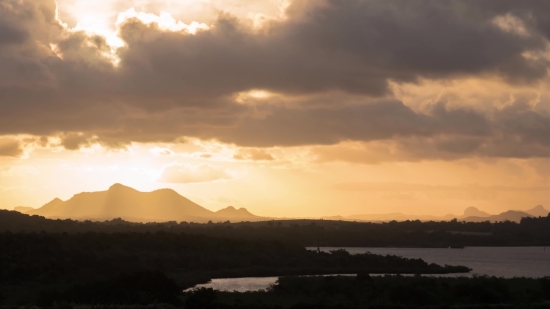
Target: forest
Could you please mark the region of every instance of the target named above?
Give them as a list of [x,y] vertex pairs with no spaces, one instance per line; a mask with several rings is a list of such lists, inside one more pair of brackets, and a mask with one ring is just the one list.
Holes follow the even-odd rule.
[[30,304],[39,303],[42,294],[60,295],[65,291],[73,289],[80,284],[97,284],[120,277],[153,272],[158,272],[174,280],[180,290],[208,281],[212,278],[336,274],[377,273],[426,274],[461,273],[470,271],[468,267],[428,264],[422,260],[369,254],[350,255],[347,251],[340,250],[327,253],[308,250],[301,246],[274,241],[244,240],[180,233],[169,233],[160,231],[153,233],[99,233],[93,232],[69,234],[65,233],[19,233],[5,232],[0,234],[0,285],[5,302],[11,304]]
[[[41,292],[33,305],[42,308],[62,309],[81,308],[119,308],[136,309],[140,308],[193,309],[301,309],[309,308],[326,309],[424,308],[550,308],[550,278],[531,279],[527,278],[517,278],[507,279],[490,277],[456,278],[390,275],[378,276],[361,273],[351,276],[281,276],[276,283],[265,290],[249,292],[224,292],[211,289],[201,288],[183,292],[174,280],[159,272],[141,272],[129,275],[122,275],[106,280],[74,285],[62,291],[52,289]],[[20,304],[0,306],[4,308],[23,308],[29,306]]]
[[[222,222],[202,224],[187,222],[133,223],[118,219],[101,222],[47,219],[11,211],[0,211],[0,308],[17,308],[37,306],[41,308],[85,308],[103,306],[110,308],[230,308],[417,308],[440,306],[447,308],[452,304],[460,304],[461,308],[478,308],[484,304],[505,308],[543,308],[548,305],[549,279],[453,278],[428,278],[419,274],[468,273],[468,266],[427,264],[424,260],[369,254],[352,255],[342,249],[329,252],[306,250],[305,246],[382,246],[435,247],[489,245],[550,245],[550,217],[524,219],[520,223],[504,222],[497,223],[437,222],[412,221],[381,223],[366,223],[314,220],[290,220],[240,223]],[[188,292],[184,290],[214,278],[233,278],[238,277],[280,277],[278,283],[265,291],[242,293],[221,292],[205,289]],[[350,276],[316,277],[316,275],[346,274]],[[396,274],[404,276],[379,276],[375,274]]]
[[461,222],[456,220],[436,222],[407,221],[401,222],[375,223],[320,220],[276,220],[260,222],[246,222],[232,223],[228,221],[224,222],[195,223],[189,222],[134,223],[118,219],[100,222],[65,220],[53,220],[38,216],[31,216],[12,211],[0,210],[0,222],[1,230],[15,232],[83,233],[87,232],[120,233],[132,232],[136,233],[155,232],[180,233],[221,237],[239,240],[248,240],[277,241],[287,244],[314,247],[321,246],[344,247],[440,247],[489,246],[550,246],[550,217],[524,218],[520,223],[510,222]]
[[355,276],[342,276],[282,277],[266,291],[241,293],[229,292],[221,292],[205,289],[196,290],[185,295],[185,302],[188,308],[335,308],[547,308],[550,304],[550,278],[542,279],[532,279],[520,278],[508,279],[483,277],[467,278],[438,278],[418,276],[411,277],[399,276],[371,276],[367,274],[359,274]]

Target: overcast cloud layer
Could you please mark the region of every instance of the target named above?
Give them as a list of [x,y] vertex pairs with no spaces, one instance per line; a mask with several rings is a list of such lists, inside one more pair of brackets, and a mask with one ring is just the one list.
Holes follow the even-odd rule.
[[[180,137],[196,137],[251,147],[326,145],[349,141],[373,142],[394,139],[402,149],[420,158],[458,158],[467,156],[516,157],[550,157],[550,118],[547,97],[542,97],[535,105],[518,100],[505,107],[483,110],[438,102],[422,109],[414,109],[393,97],[390,83],[416,83],[422,80],[447,80],[470,77],[500,79],[505,85],[525,87],[547,85],[550,66],[550,2],[536,0],[434,1],[294,0],[287,10],[285,19],[271,21],[259,29],[228,14],[222,14],[208,29],[192,34],[186,31],[169,31],[133,18],[121,24],[119,34],[125,45],[114,54],[104,38],[68,30],[56,17],[55,1],[0,0],[0,135],[60,136],[66,149],[76,149],[98,141],[114,147],[134,142],[172,141]],[[0,155],[18,155],[22,150],[12,139],[0,140]],[[243,99],[244,92],[259,89],[278,95]]]

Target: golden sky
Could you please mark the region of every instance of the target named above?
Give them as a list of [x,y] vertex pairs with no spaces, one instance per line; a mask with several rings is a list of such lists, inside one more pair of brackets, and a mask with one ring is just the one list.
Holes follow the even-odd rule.
[[82,191],[103,191],[116,182],[144,191],[169,187],[212,211],[231,205],[246,208],[257,215],[287,217],[310,217],[395,212],[438,215],[459,214],[470,205],[494,214],[510,209],[526,210],[540,204],[550,207],[550,19],[550,1],[488,1],[261,0],[42,0],[0,0],[0,209],[21,206],[38,207],[57,197],[65,200]]

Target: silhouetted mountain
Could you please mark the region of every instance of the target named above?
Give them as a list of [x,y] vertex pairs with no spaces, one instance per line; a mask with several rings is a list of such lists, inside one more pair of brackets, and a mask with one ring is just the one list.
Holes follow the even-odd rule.
[[527,217],[533,217],[526,212],[510,210],[502,213],[498,215],[494,215],[486,217],[477,217],[475,216],[469,217],[462,219],[463,221],[474,222],[483,222],[487,221],[494,222],[509,221],[516,222],[520,222],[522,218]]
[[481,211],[475,207],[469,207],[465,209],[464,214],[459,218],[476,217],[487,217],[492,216],[488,213],[483,211]]
[[450,220],[454,218],[454,215],[437,216],[421,215],[411,215],[399,213],[389,213],[387,214],[370,214],[354,215],[346,217],[347,220],[368,221],[390,221],[394,220],[396,221],[417,220],[425,221],[436,220]]
[[234,218],[243,219],[256,218],[258,217],[252,214],[246,209],[245,208],[241,208],[237,209],[232,206],[228,207],[220,210],[215,213],[216,215],[217,216],[225,218]]
[[55,214],[58,214],[62,212],[63,203],[64,203],[61,199],[57,198],[54,199],[41,207],[41,208],[29,211],[28,214],[36,214],[41,215],[47,217],[51,216]]
[[464,214],[460,216],[457,216],[450,214],[443,216],[415,215],[410,215],[399,213],[377,214],[365,214],[346,216],[345,217],[341,216],[323,217],[323,219],[328,220],[356,221],[377,222],[402,221],[413,220],[428,221],[448,221],[456,218],[460,221],[477,222],[492,221],[490,222],[509,221],[519,222],[524,217],[540,216],[545,217],[550,213],[540,205],[528,211],[507,211],[497,215],[492,215],[486,212],[480,210],[475,207],[469,207],[464,210]]
[[374,222],[403,221],[412,220],[429,221],[433,220],[438,221],[444,221],[451,220],[457,216],[450,214],[443,216],[417,215],[411,215],[399,213],[389,213],[387,214],[362,214],[346,216],[336,216],[324,217],[321,219],[328,220],[357,221]]
[[546,209],[541,205],[537,205],[537,206],[529,210],[527,210],[524,212],[535,217],[547,217],[550,212],[550,211]]
[[66,201],[55,199],[38,209],[27,212],[33,214],[51,218],[68,218],[81,220],[85,219],[98,220],[108,220],[116,218],[122,218],[129,221],[185,221],[204,222],[210,220],[226,220],[244,216],[248,220],[252,221],[261,218],[251,214],[245,210],[226,211],[219,214],[206,209],[170,189],[162,189],[151,192],[141,192],[129,187],[119,184],[115,184],[106,191],[94,192],[85,192],[75,195],[70,199]]
[[34,210],[36,209],[32,207],[22,206],[16,206],[18,207],[14,207],[14,210],[22,213],[26,213],[30,211]]

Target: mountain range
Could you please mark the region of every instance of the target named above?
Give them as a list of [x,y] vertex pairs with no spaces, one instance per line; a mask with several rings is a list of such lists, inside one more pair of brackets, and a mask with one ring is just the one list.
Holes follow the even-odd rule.
[[129,187],[119,184],[114,184],[106,191],[78,193],[66,201],[57,198],[37,209],[26,207],[17,207],[15,210],[31,215],[39,215],[48,218],[68,218],[76,220],[110,220],[116,218],[121,218],[128,221],[141,222],[160,222],[171,221],[206,222],[211,220],[216,222],[223,221],[257,221],[266,219],[252,214],[243,208],[237,209],[231,206],[216,212],[211,211],[182,196],[172,189],[162,189],[150,192],[141,192]]
[[541,205],[539,205],[531,209],[523,211],[511,210],[499,214],[493,215],[480,210],[475,207],[467,207],[462,215],[456,215],[450,214],[442,216],[415,215],[411,215],[399,213],[375,214],[362,214],[347,216],[342,216],[322,217],[326,220],[362,221],[374,222],[403,221],[409,220],[434,221],[446,221],[454,219],[471,222],[481,222],[488,221],[492,222],[507,221],[519,222],[524,217],[537,217],[541,216],[546,217],[550,212]]
[[[259,221],[272,219],[254,215],[244,208],[237,209],[231,206],[214,212],[207,209],[182,196],[172,189],[162,189],[150,192],[141,192],[121,184],[114,184],[107,191],[91,192],[83,192],[75,195],[66,201],[57,198],[37,209],[21,206],[13,208],[14,210],[31,215],[39,215],[48,218],[83,220],[111,220],[115,218],[121,218],[127,221],[142,222],[161,222],[172,221],[205,222],[212,221],[217,222],[229,220],[233,222],[244,221]],[[360,214],[348,216],[341,216],[323,217],[324,220],[362,221],[373,222],[404,221],[408,220],[435,221],[448,221],[454,219],[471,222],[498,221],[511,221],[518,222],[524,217],[546,217],[550,213],[541,204],[534,208],[523,211],[512,210],[493,215],[473,207],[466,208],[463,214],[458,216],[450,214],[444,216],[410,215],[399,213],[375,214]]]

